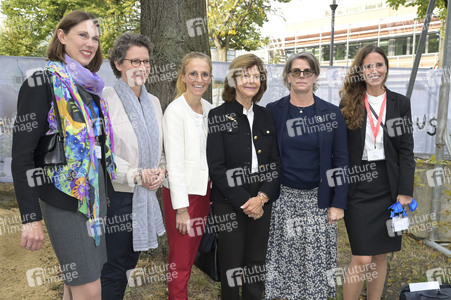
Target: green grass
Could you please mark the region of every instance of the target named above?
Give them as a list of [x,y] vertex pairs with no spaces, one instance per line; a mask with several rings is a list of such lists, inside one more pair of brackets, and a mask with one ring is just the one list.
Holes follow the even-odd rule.
[[[427,281],[426,275],[426,271],[433,268],[449,266],[451,267],[450,263],[444,255],[432,249],[421,242],[416,240],[412,236],[406,235],[403,238],[403,247],[401,251],[389,255],[389,272],[383,296],[383,299],[399,299],[399,293],[404,285],[413,282],[418,282]],[[196,300],[206,299],[207,300],[220,299],[220,284],[213,281],[195,267],[194,266],[188,288],[188,298]],[[137,299],[154,300],[167,299],[167,289],[166,282],[164,281],[132,288],[127,288],[126,300]],[[146,266],[150,268],[155,265],[160,266],[167,263],[167,243],[164,237],[160,239],[160,248],[155,250],[142,253],[137,267],[142,267]],[[338,241],[337,245],[338,251],[338,267],[345,267],[350,264],[351,254],[350,247],[343,220],[338,223]],[[341,285],[337,289],[337,300],[343,299]],[[366,299],[365,288],[362,292],[361,299]]]
[[[440,267],[443,268],[447,267],[451,268],[451,259],[450,259],[409,235],[403,236],[403,246],[401,251],[389,255],[389,271],[383,295],[383,299],[390,300],[399,299],[399,293],[404,285],[413,282],[422,282],[427,281],[426,274],[427,270]],[[213,281],[194,266],[188,288],[188,298],[195,300],[207,300],[220,299],[220,284]],[[135,287],[127,287],[125,298],[127,300],[135,299],[152,300],[156,300],[167,299],[167,285],[165,280],[160,280],[153,283]],[[168,248],[166,236],[159,237],[159,248],[142,253],[137,267],[148,268],[165,266],[167,262]],[[340,221],[338,224],[338,241],[337,245],[338,251],[337,267],[345,267],[350,264],[351,253],[344,222]],[[0,183],[0,208],[6,209],[17,208],[17,204],[15,200],[14,191],[11,184]],[[337,300],[343,299],[342,294],[342,286],[337,287]],[[364,289],[362,292],[361,299],[366,299],[366,294]],[[62,285],[58,287],[62,289]]]

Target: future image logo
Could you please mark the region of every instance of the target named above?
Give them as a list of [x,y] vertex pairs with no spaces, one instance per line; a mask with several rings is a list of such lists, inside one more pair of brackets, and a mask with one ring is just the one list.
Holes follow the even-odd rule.
[[200,217],[198,218],[190,219],[188,223],[188,235],[191,237],[198,236],[202,236],[207,221],[207,217],[204,218]]
[[440,285],[441,284],[447,284],[445,283],[451,284],[451,268],[442,268],[438,267],[440,268],[431,269],[427,270],[426,274],[429,282],[434,281],[438,281]]
[[449,184],[450,182],[450,172],[448,168],[440,167],[436,167],[436,168],[426,171],[426,175],[428,184],[430,187],[441,186],[444,184]]
[[31,169],[26,171],[26,175],[29,186],[32,187],[40,186],[51,182],[50,178],[47,175],[44,169],[40,167],[38,168]]
[[175,262],[170,264],[167,264],[158,266],[156,265],[149,267],[140,267],[128,270],[126,273],[128,284],[131,287],[141,286],[145,284],[152,284],[158,282],[164,281],[171,282],[173,279],[178,277],[178,273]]
[[143,285],[144,281],[144,272],[143,268],[137,268],[129,270],[126,273],[126,275],[128,279],[128,284],[130,287],[141,286]]
[[310,117],[306,117],[308,116],[292,119],[286,120],[287,132],[290,137],[294,137],[303,135],[308,134],[315,134],[319,132],[330,132],[338,127],[338,121],[336,120],[336,116],[337,115],[334,113],[322,115],[317,115]]
[[264,282],[267,271],[266,269],[266,265],[253,265],[255,266],[240,268],[242,267],[227,270],[226,273],[227,281],[229,286],[232,287],[242,286],[244,284],[251,284],[259,282]]
[[412,123],[410,119],[406,117],[402,118],[397,118],[391,119],[386,121],[387,131],[389,136],[392,137],[399,137],[405,134],[411,134],[413,131]]
[[33,68],[35,69],[30,69],[26,71],[27,82],[30,88],[31,87],[37,87],[46,84],[48,81],[47,77],[45,74],[45,69],[41,68]]
[[253,173],[250,168],[246,167],[242,168],[235,168],[227,170],[226,173],[227,180],[230,187],[241,186],[245,184],[249,184],[266,181],[270,182],[279,177],[277,170],[276,172],[276,167],[277,167],[275,163],[268,163],[270,164],[265,164],[258,166],[258,173]]
[[245,181],[244,176],[245,176],[245,172],[243,168],[236,168],[228,170],[227,169],[226,173],[228,184],[230,187],[241,186],[243,185]]
[[64,265],[57,265],[50,267],[45,267],[43,268],[39,267],[27,270],[26,275],[28,284],[30,287],[34,287],[41,286],[47,283],[58,283],[63,281],[70,282],[74,279],[78,277],[78,273],[77,268],[75,263],[69,263]]
[[45,277],[43,268],[41,268],[37,267],[39,268],[30,269],[26,271],[26,273],[28,284],[30,287],[34,287],[43,285],[45,282]]
[[230,287],[241,286],[243,285],[243,272],[244,274],[243,268],[235,268],[226,271],[227,281]]
[[351,167],[341,167],[327,170],[326,174],[328,185],[331,187],[341,186],[341,185],[365,181],[370,182],[378,177],[378,173],[376,170],[376,165],[374,162],[367,164],[359,165],[355,165]]
[[206,33],[207,33],[207,19],[206,17],[202,18],[198,17],[200,18],[194,18],[186,21],[187,30],[190,37],[200,36]]

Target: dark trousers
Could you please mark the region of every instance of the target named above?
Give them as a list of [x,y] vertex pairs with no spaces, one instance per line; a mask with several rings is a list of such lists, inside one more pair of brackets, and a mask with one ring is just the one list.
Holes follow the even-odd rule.
[[221,277],[221,298],[224,300],[240,300],[239,291],[240,286],[242,286],[242,299],[247,300],[258,299],[262,299],[264,288],[264,282],[266,270],[265,263],[270,221],[271,209],[271,204],[265,205],[263,216],[259,219],[255,220],[240,212],[236,212],[230,204],[214,202],[214,213],[219,220],[223,220],[235,212],[237,224],[231,231],[219,231],[219,258]]
[[102,300],[108,300],[123,299],[127,283],[126,271],[134,269],[138,261],[140,252],[133,251],[132,225],[131,215],[132,211],[132,200],[133,194],[129,193],[115,192],[111,200],[107,213],[108,218],[105,227],[107,254],[107,262],[104,264],[101,275],[102,295]]

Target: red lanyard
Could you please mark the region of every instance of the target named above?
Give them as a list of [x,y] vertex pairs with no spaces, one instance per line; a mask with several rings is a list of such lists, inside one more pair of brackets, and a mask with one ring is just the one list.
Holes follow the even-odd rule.
[[370,109],[368,100],[367,95],[365,92],[365,104],[368,116],[370,123],[374,136],[374,146],[376,146],[376,138],[382,121],[383,113],[385,108],[386,98],[387,100],[387,95],[385,94],[384,100],[383,100],[378,118],[376,126],[374,124],[372,113]]

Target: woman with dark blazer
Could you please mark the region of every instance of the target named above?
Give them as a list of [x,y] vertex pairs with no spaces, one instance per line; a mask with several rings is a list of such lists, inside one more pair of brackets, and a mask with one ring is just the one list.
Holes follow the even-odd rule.
[[[403,206],[410,204],[412,200],[415,165],[413,154],[413,141],[410,102],[406,97],[391,91],[385,87],[389,67],[387,57],[382,49],[373,45],[367,45],[359,50],[345,79],[344,86],[340,92],[341,102],[340,106],[347,123],[350,169],[354,169],[360,173],[369,170],[375,175],[365,181],[354,181],[349,186],[348,206],[345,216],[345,220],[352,251],[352,260],[348,270],[344,285],[344,299],[349,300],[358,299],[365,280],[353,280],[353,278],[367,278],[368,300],[380,299],[383,291],[387,266],[387,253],[401,250],[401,236],[394,236],[388,232],[387,222],[390,218],[388,207],[398,201]],[[368,278],[367,274],[377,274],[377,276]]]
[[304,52],[291,55],[283,69],[283,82],[290,91],[289,95],[266,106],[275,116],[281,164],[281,189],[279,198],[273,207],[267,257],[267,277],[265,289],[265,299],[281,298],[286,299],[324,299],[335,296],[335,284],[330,284],[329,273],[336,268],[337,254],[337,231],[335,222],[343,218],[347,197],[347,182],[333,174],[343,174],[348,164],[348,156],[346,140],[346,129],[343,117],[338,107],[319,98],[313,93],[317,88],[317,81],[320,71],[319,61],[310,53]]
[[[37,127],[30,131],[14,131],[12,151],[13,155],[12,166],[15,191],[23,223],[23,227],[20,245],[31,252],[41,249],[44,237],[42,219],[44,219],[46,228],[61,269],[61,275],[64,280],[64,290],[63,299],[101,299],[101,287],[100,278],[102,267],[106,260],[105,236],[100,229],[100,225],[105,223],[107,212],[107,199],[111,192],[111,180],[115,179],[114,145],[111,120],[102,92],[105,83],[96,74],[102,64],[102,57],[100,45],[100,29],[98,21],[92,14],[78,10],[69,13],[61,19],[55,30],[47,51],[49,61],[45,68],[49,75],[48,80],[39,72],[34,74],[23,83],[19,92],[16,125],[18,120],[24,120],[24,116],[35,115]],[[56,133],[59,127],[55,112],[59,112],[62,133],[64,137],[64,152],[66,164],[55,167],[36,165],[33,157],[42,137]]]
[[262,97],[266,89],[266,71],[260,58],[252,54],[246,54],[236,58],[231,62],[225,83],[223,94],[225,103],[209,112],[209,132],[207,142],[207,158],[210,175],[213,185],[211,193],[216,220],[237,220],[232,231],[219,231],[219,260],[221,276],[221,297],[228,300],[240,299],[239,289],[242,284],[242,299],[261,299],[264,289],[265,260],[272,203],[278,198],[280,165],[273,117],[269,111],[256,104]]

